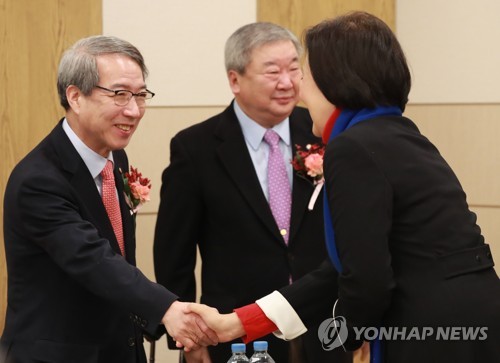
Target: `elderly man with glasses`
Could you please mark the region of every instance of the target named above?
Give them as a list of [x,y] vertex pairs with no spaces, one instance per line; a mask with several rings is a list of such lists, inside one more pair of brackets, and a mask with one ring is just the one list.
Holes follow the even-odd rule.
[[57,83],[60,101],[67,113],[49,135],[14,168],[5,191],[4,220],[5,246],[8,276],[8,304],[5,329],[0,342],[0,362],[42,362],[146,363],[146,358],[142,344],[144,332],[153,335],[161,333],[163,326],[187,350],[217,343],[217,336],[195,315],[188,316],[184,313],[185,303],[177,302],[177,296],[162,286],[148,280],[135,265],[135,227],[131,211],[125,200],[123,177],[119,171],[128,171],[128,160],[124,150],[138,126],[145,112],[146,101],[155,95],[146,88],[147,71],[142,55],[132,44],[114,37],[96,36],[80,40],[64,54],[60,63]]

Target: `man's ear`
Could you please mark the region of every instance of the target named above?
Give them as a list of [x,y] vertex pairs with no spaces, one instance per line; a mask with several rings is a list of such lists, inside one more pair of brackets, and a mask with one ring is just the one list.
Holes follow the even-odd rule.
[[239,94],[240,90],[240,79],[241,75],[237,72],[235,70],[231,70],[229,71],[228,71],[227,75],[229,82],[230,87],[234,95]]
[[79,114],[80,110],[80,106],[81,98],[83,95],[80,89],[73,85],[71,85],[67,87],[66,92],[66,97],[68,101],[68,103],[71,109],[77,114]]

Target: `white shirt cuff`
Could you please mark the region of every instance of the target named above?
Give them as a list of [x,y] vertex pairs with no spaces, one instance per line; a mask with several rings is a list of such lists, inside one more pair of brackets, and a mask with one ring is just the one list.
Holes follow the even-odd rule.
[[285,298],[277,291],[276,291],[256,301],[257,305],[261,308],[266,316],[280,329],[272,334],[283,340],[291,340],[307,332],[307,329],[296,312]]

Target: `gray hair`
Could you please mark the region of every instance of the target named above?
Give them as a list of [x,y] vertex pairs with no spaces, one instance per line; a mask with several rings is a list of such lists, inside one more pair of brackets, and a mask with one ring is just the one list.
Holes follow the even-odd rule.
[[73,85],[79,88],[84,95],[90,95],[93,89],[99,83],[99,75],[96,58],[99,56],[110,54],[121,54],[129,57],[140,66],[144,79],[147,77],[148,73],[143,57],[137,48],[128,42],[113,36],[108,36],[98,35],[85,38],[78,41],[64,53],[59,64],[57,84],[57,88],[61,104],[67,111],[70,107],[66,96],[66,90],[68,86]]
[[228,39],[225,46],[225,63],[226,71],[234,70],[240,74],[244,74],[246,67],[251,61],[251,54],[254,49],[270,43],[282,41],[291,41],[295,47],[299,56],[302,54],[302,47],[296,36],[289,30],[273,23],[265,22],[255,22],[241,27],[234,32]]

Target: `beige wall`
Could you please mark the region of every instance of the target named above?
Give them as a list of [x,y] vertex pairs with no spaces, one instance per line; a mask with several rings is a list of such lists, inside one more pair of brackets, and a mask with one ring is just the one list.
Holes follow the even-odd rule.
[[413,72],[414,82],[410,96],[413,103],[480,103],[498,103],[500,99],[500,70],[498,66],[500,58],[500,28],[498,18],[500,11],[500,2],[496,0],[458,0],[454,1],[418,0],[397,0],[397,33],[409,60]]
[[[103,0],[103,34],[119,36],[130,41],[140,49],[146,59],[150,73],[147,86],[157,93],[151,104],[157,106],[177,107],[182,106],[209,106],[227,104],[231,98],[224,71],[223,52],[225,40],[237,27],[256,20],[256,9],[255,0],[151,0],[141,3],[138,12],[138,2],[134,0]],[[123,21],[123,19],[134,19],[134,21]]]

